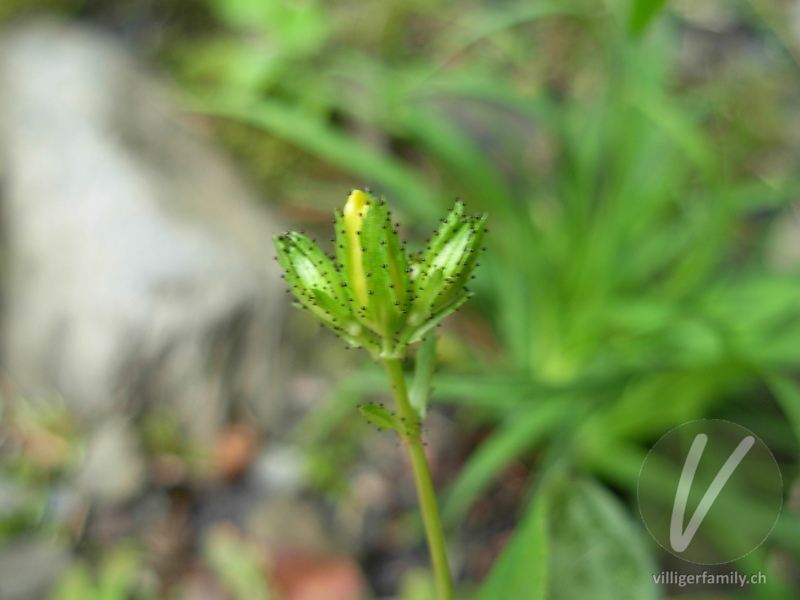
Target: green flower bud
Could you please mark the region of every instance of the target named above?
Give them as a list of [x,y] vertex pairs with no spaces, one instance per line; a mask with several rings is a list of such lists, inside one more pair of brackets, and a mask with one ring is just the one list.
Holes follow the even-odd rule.
[[337,256],[340,262],[343,276],[350,286],[355,302],[356,318],[363,324],[382,339],[391,339],[396,335],[403,323],[408,310],[409,294],[409,276],[405,250],[401,248],[396,229],[384,200],[376,200],[366,193],[357,190],[350,195],[343,211],[337,219]]
[[435,231],[426,249],[421,255],[414,270],[413,285],[414,300],[407,321],[407,343],[418,341],[428,330],[467,301],[472,294],[466,287],[466,283],[472,276],[481,249],[487,215],[464,215],[463,211],[465,204],[459,200],[444,220],[441,228]]
[[327,256],[310,240],[300,233],[288,233],[275,239],[280,261],[292,292],[302,305],[351,344],[368,347],[373,354],[385,356],[403,356],[407,346],[417,341],[443,318],[461,306],[471,295],[464,286],[476,265],[487,217],[463,215],[464,203],[458,202],[422,253],[414,260],[409,260],[385,201],[358,190],[350,194],[343,210],[336,213],[336,259]]
[[302,233],[290,232],[274,237],[278,254],[277,258],[285,273],[285,278],[293,294],[300,301],[300,306],[307,309],[324,324],[332,329],[353,345],[374,348],[376,343],[365,335],[361,324],[355,319],[350,305],[352,301],[337,267],[331,258],[321,251],[315,243]]

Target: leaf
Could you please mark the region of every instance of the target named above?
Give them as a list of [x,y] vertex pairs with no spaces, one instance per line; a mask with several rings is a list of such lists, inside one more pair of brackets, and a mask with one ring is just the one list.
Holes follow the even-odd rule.
[[87,565],[82,561],[76,561],[70,566],[62,576],[60,580],[53,590],[50,600],[84,600],[91,597],[96,593],[94,581]]
[[778,373],[765,374],[765,379],[771,391],[777,400],[791,425],[793,431],[798,445],[800,445],[800,385],[795,381],[789,377]]
[[268,600],[272,597],[269,584],[264,574],[265,557],[259,547],[240,535],[234,528],[222,524],[214,527],[207,535],[203,549],[204,558],[217,580],[236,598],[247,598],[251,600]]
[[550,566],[548,600],[652,600],[660,596],[652,577],[655,570],[641,532],[632,522],[627,510],[613,494],[594,480],[582,478],[563,479],[552,493],[549,529]]
[[353,175],[386,188],[397,198],[405,202],[405,206],[418,217],[428,219],[436,218],[437,208],[436,196],[430,187],[409,168],[395,158],[381,154],[364,146],[353,138],[332,127],[317,115],[303,109],[292,107],[275,100],[248,101],[219,97],[205,99],[199,108],[200,112],[239,120],[261,128],[339,167]]
[[402,419],[384,407],[375,405],[368,404],[358,407],[361,414],[371,423],[382,429],[392,429],[403,435],[408,435],[408,429]]
[[449,122],[447,111],[442,111],[438,114],[421,106],[408,105],[402,125],[418,144],[447,165],[460,180],[464,181],[472,196],[488,198],[508,198],[512,196],[507,185],[499,174],[486,159],[483,148],[455,125]]
[[646,29],[653,19],[666,3],[666,0],[632,0],[629,19],[629,33],[635,38],[640,36]]
[[565,3],[551,2],[541,2],[533,3],[521,2],[498,5],[498,7],[480,11],[466,11],[458,29],[460,34],[456,44],[452,48],[448,48],[449,54],[445,64],[449,64],[454,58],[464,53],[470,47],[486,39],[514,28],[546,18],[564,16],[581,16],[583,11],[577,6],[564,6]]
[[567,402],[550,402],[512,413],[500,427],[486,440],[467,461],[459,477],[450,490],[444,509],[444,520],[450,524],[460,521],[472,503],[491,481],[514,459],[533,446],[560,420],[573,409],[573,405]]
[[126,544],[120,544],[112,549],[104,558],[99,576],[98,587],[102,590],[102,594],[98,594],[98,600],[124,600],[128,598],[142,564],[142,557],[136,549]]
[[431,391],[431,384],[436,365],[436,344],[437,340],[435,334],[431,334],[422,340],[416,355],[414,377],[409,392],[409,400],[411,405],[421,422],[423,421],[426,415],[428,401]]
[[551,509],[550,486],[545,484],[539,487],[522,520],[517,526],[508,544],[499,557],[473,600],[546,600],[549,554],[549,546],[547,526]]

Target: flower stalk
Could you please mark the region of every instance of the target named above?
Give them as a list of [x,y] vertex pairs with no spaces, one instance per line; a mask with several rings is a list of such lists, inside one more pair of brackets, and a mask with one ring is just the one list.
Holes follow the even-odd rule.
[[454,590],[447,557],[445,539],[434,489],[421,437],[419,422],[409,401],[401,361],[397,359],[385,359],[383,363],[389,378],[399,415],[408,422],[416,423],[407,434],[401,434],[401,438],[406,448],[414,477],[433,570],[438,600],[454,600]]
[[419,341],[444,318],[462,306],[472,294],[465,285],[473,276],[485,231],[486,215],[465,215],[463,202],[458,201],[421,251],[414,255],[406,253],[406,240],[401,240],[385,200],[375,198],[367,192],[356,190],[351,193],[343,209],[337,212],[333,220],[336,230],[334,255],[327,255],[303,233],[290,232],[276,237],[277,258],[285,273],[285,278],[300,307],[307,310],[351,345],[365,348],[384,365],[392,388],[397,414],[381,407],[361,407],[363,416],[381,428],[395,429],[406,447],[414,477],[435,578],[438,600],[453,600],[454,592],[446,554],[445,541],[421,433],[425,410],[415,395],[414,406],[410,401],[402,368],[409,346]]

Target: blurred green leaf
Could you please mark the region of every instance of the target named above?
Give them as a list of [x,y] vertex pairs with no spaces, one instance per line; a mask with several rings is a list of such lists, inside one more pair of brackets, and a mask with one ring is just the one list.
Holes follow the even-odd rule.
[[410,169],[393,157],[383,155],[368,148],[344,133],[332,127],[321,118],[298,107],[285,104],[275,100],[264,99],[251,102],[231,99],[225,100],[218,98],[203,103],[201,110],[209,114],[238,120],[261,128],[333,164],[344,168],[369,184],[379,185],[395,198],[404,202],[408,209],[420,218],[433,219],[438,212],[433,191]]
[[796,447],[800,449],[800,384],[790,376],[774,372],[765,374],[767,384],[777,400],[793,429],[795,436]]
[[400,593],[397,600],[429,600],[436,597],[437,592],[432,574],[428,569],[416,568],[411,568],[403,574]]
[[226,525],[219,525],[210,531],[203,549],[206,560],[217,578],[237,600],[268,600],[272,597],[266,578],[265,559],[261,551],[237,532]]
[[564,480],[550,495],[550,553],[549,600],[649,600],[661,597],[652,577],[656,567],[651,561],[641,532],[632,522],[625,507],[605,488],[596,482],[588,479]]
[[637,37],[642,34],[666,3],[666,0],[631,0],[629,18],[629,30],[632,36]]
[[496,477],[517,457],[534,446],[566,415],[574,412],[574,404],[567,401],[552,401],[532,407],[515,411],[506,418],[492,435],[482,443],[468,459],[455,482],[447,493],[447,499],[443,511],[443,519],[450,524],[460,522],[471,505],[492,480]]
[[67,569],[50,596],[54,600],[127,600],[132,597],[142,600],[155,600],[154,596],[141,589],[139,577],[143,567],[142,553],[131,545],[124,542],[112,546],[99,562],[95,575],[84,560],[76,560]]
[[548,534],[548,524],[552,508],[551,487],[545,484],[539,487],[523,518],[516,526],[513,535],[475,595],[473,600],[543,600],[547,599],[548,573],[550,554]]
[[81,562],[76,562],[70,566],[62,577],[60,582],[56,585],[50,597],[53,600],[94,600],[96,594],[93,581],[91,575],[87,566]]
[[97,594],[97,600],[126,600],[129,596],[130,592],[142,566],[142,555],[137,549],[127,545],[117,545],[104,559],[99,576],[99,586],[103,593]]
[[[256,31],[270,35],[268,42],[277,45],[271,52],[305,53],[318,48],[323,41],[328,28],[326,15],[321,4],[312,0],[304,2],[293,2],[289,0],[263,0],[255,2],[251,0],[209,0],[209,5],[216,16],[230,27],[248,32]],[[250,53],[255,56],[259,54],[251,49]]]
[[462,131],[448,122],[448,118],[445,110],[436,112],[419,106],[409,106],[405,112],[402,129],[423,147],[441,159],[443,163],[452,169],[472,195],[485,198],[494,198],[499,201],[510,196],[510,192],[498,172],[494,170],[492,164],[470,138]]

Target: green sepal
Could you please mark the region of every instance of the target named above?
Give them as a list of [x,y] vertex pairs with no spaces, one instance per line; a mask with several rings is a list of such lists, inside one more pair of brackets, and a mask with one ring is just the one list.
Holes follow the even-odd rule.
[[296,305],[309,311],[323,323],[355,347],[364,346],[374,353],[379,347],[376,341],[357,320],[352,310],[353,302],[351,295],[345,285],[337,265],[306,236],[295,231],[274,238],[278,254],[277,259],[284,270],[286,279],[292,293],[299,301]]
[[440,321],[460,308],[474,293],[470,292],[464,292],[462,296],[457,296],[449,305],[439,310],[425,322],[420,326],[415,329],[410,329],[401,339],[401,343],[408,345],[415,343],[421,340],[429,330],[436,326]]
[[[415,281],[415,294],[422,296],[427,293],[426,301],[415,302],[411,323],[415,326],[419,318],[419,310],[424,306],[429,313],[444,307],[458,294],[464,290],[464,286],[471,276],[481,250],[485,223],[487,215],[462,215],[463,203],[459,202],[444,221],[444,226],[436,231],[420,261],[421,265]],[[435,298],[431,293],[435,287]]]
[[415,362],[415,367],[413,380],[409,390],[409,401],[420,422],[424,421],[426,415],[428,402],[432,389],[431,384],[436,365],[436,335],[432,333],[424,338],[417,351]]
[[408,287],[408,275],[404,270],[400,271],[400,262],[391,249],[399,247],[385,202],[373,200],[366,213],[362,225],[360,237],[363,251],[362,257],[368,292],[367,311],[366,315],[368,320],[376,325],[376,333],[390,338],[396,334],[404,319],[403,310],[407,310]]
[[403,435],[408,435],[408,428],[401,418],[384,407],[375,405],[368,404],[359,406],[359,410],[364,417],[371,423],[382,429],[392,429]]
[[[393,259],[390,263],[392,280],[395,285],[397,300],[402,305],[407,305],[410,299],[411,292],[410,285],[410,274],[408,258],[406,253],[406,249],[400,240],[397,228],[391,222],[391,214],[386,209],[387,219],[387,242],[389,254]],[[388,205],[384,199],[380,199],[379,204],[384,209]]]
[[428,254],[434,256],[438,253],[451,237],[454,232],[460,225],[463,218],[463,212],[465,205],[464,201],[458,200],[448,214],[442,221],[443,225],[434,232],[434,236],[430,239]]
[[415,297],[412,303],[412,307],[408,317],[407,324],[413,327],[417,326],[433,315],[437,297],[441,292],[443,284],[443,273],[441,269],[435,269],[427,270],[427,267],[423,267],[425,271],[420,273],[420,275],[414,283],[414,293]]
[[450,301],[452,297],[464,289],[473,272],[482,249],[481,245],[483,240],[487,215],[485,214],[480,217],[473,217],[463,226],[469,233],[468,240],[460,255],[454,253],[453,269],[445,274],[446,288],[438,300],[438,306],[442,306]]
[[308,307],[317,316],[329,327],[352,345],[358,347],[363,346],[373,350],[377,350],[377,344],[370,334],[355,318],[349,308],[349,302],[333,298],[323,291],[319,290],[313,290],[313,305]]
[[306,295],[313,289],[323,290],[336,299],[347,296],[341,285],[343,281],[337,268],[332,260],[313,242],[303,234],[294,232],[274,237],[275,244],[278,251],[278,261],[285,272],[289,283],[293,286],[292,291],[296,297],[302,301],[301,296]]

